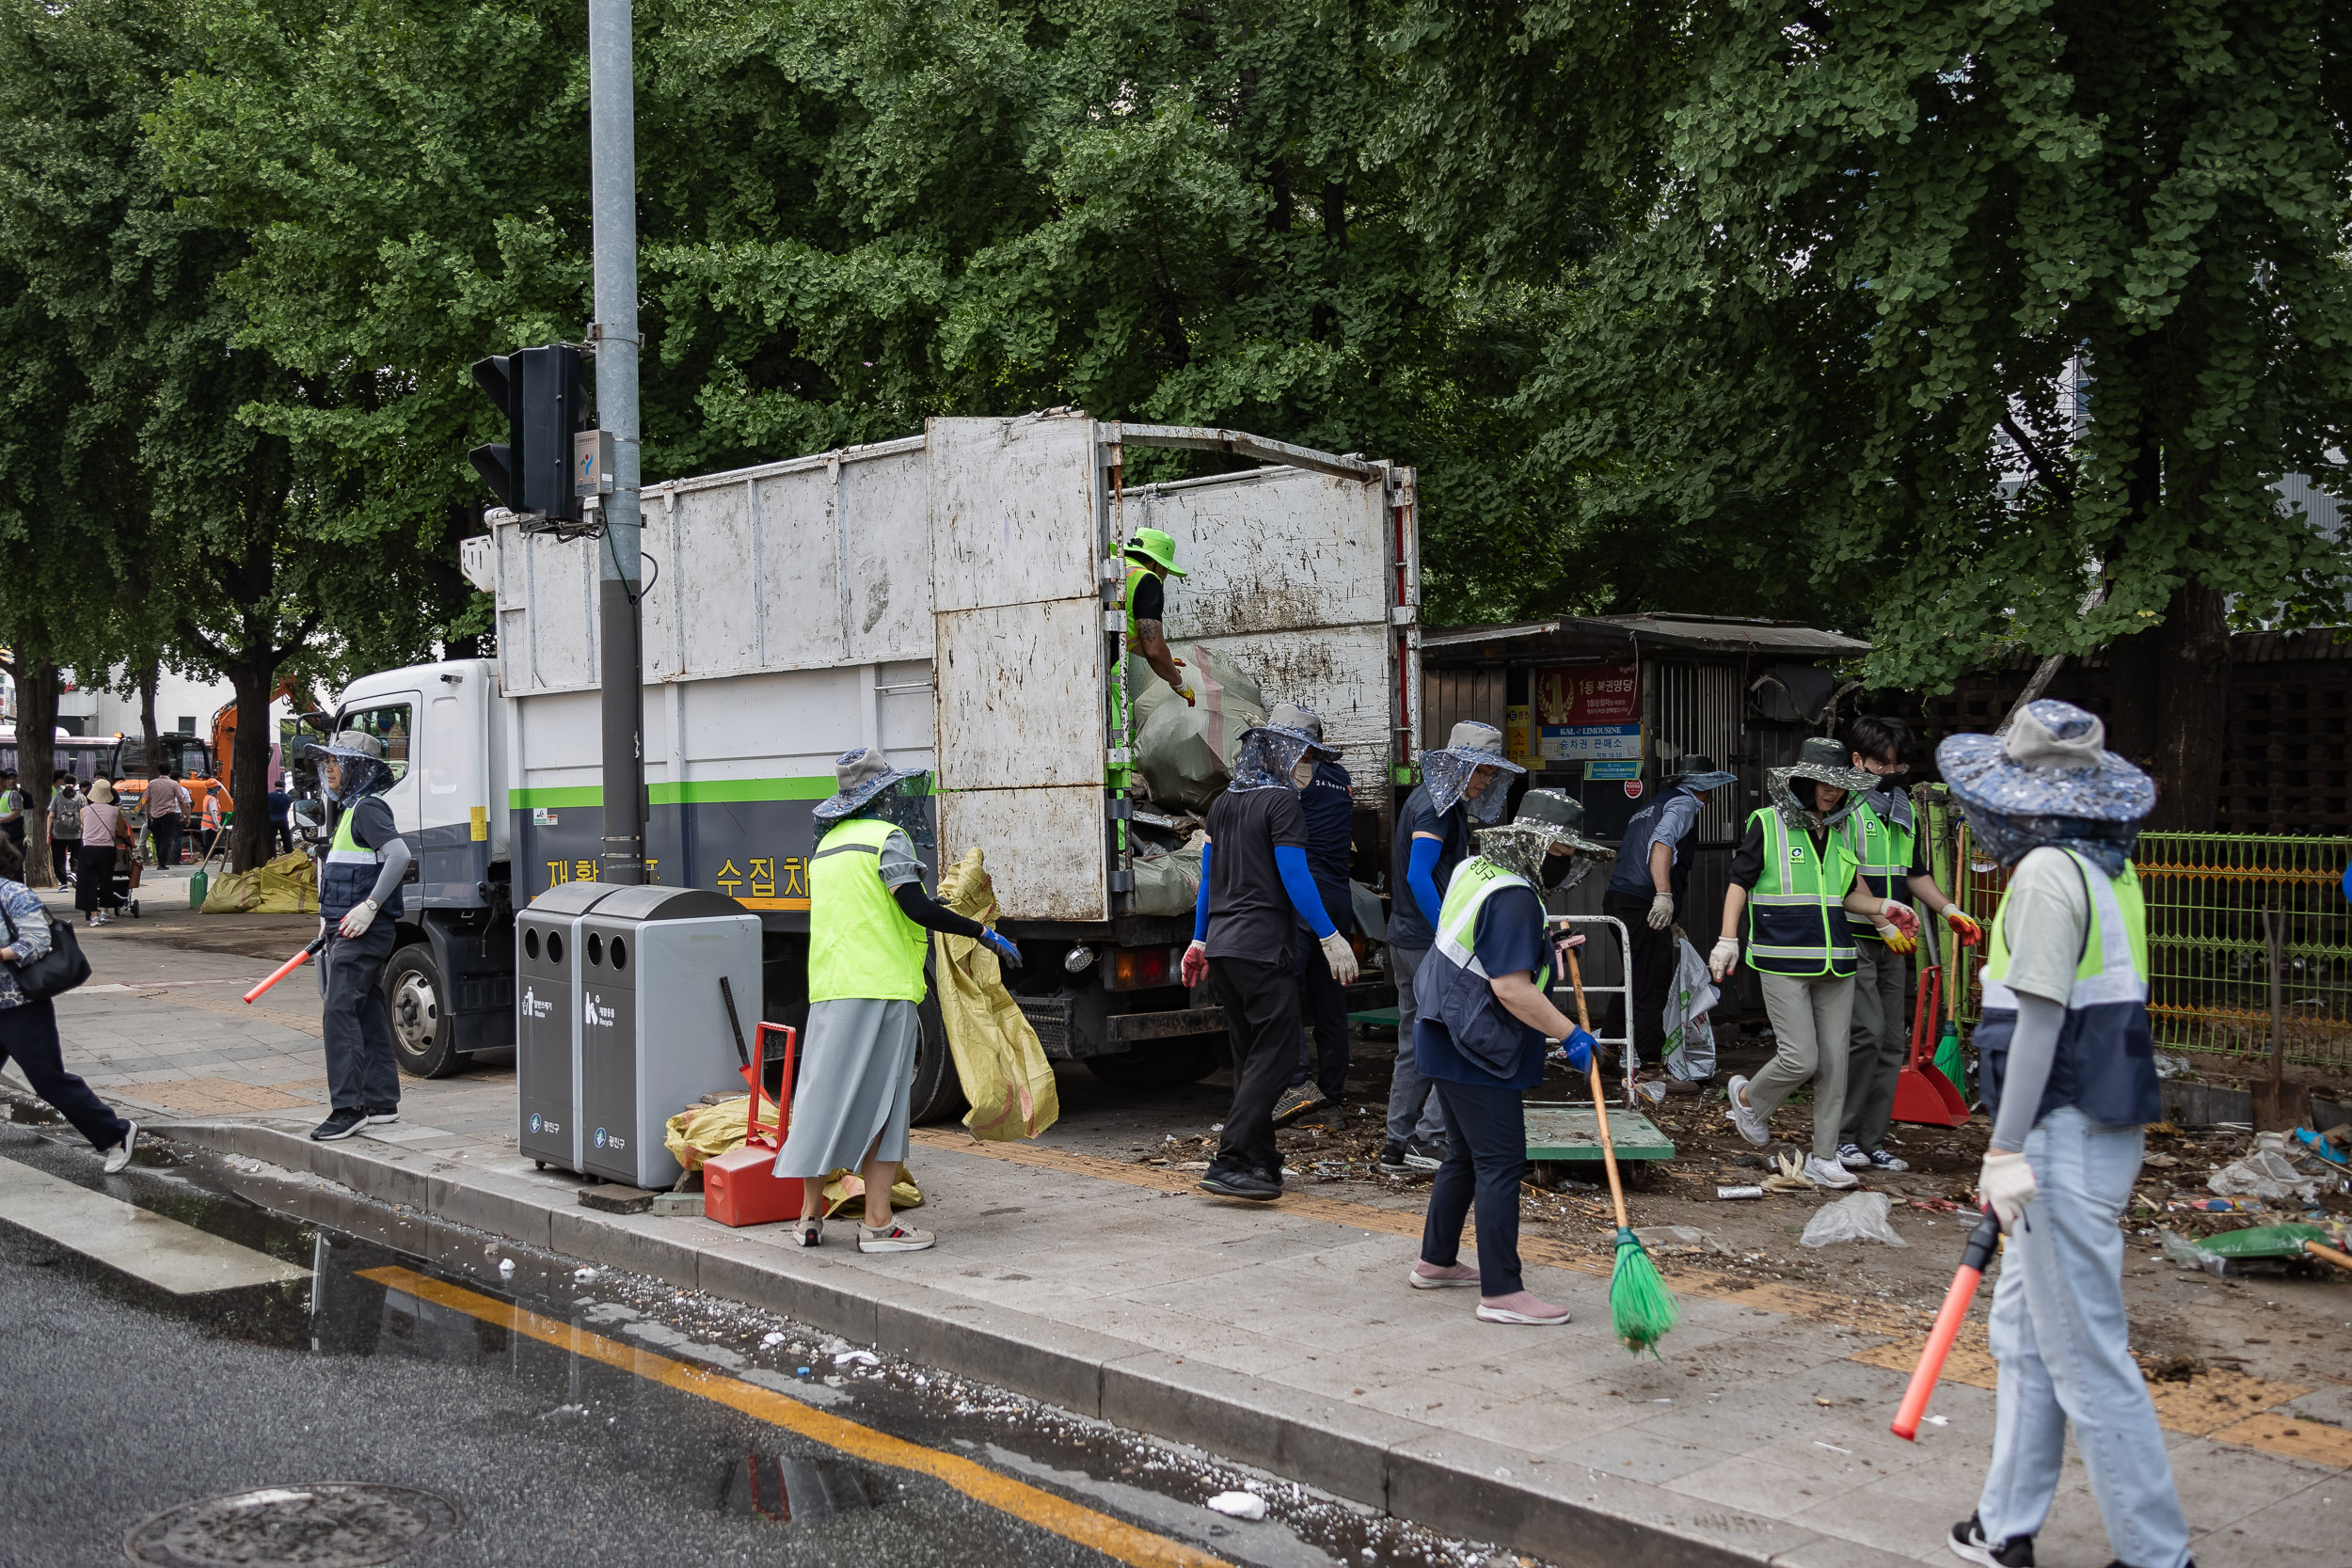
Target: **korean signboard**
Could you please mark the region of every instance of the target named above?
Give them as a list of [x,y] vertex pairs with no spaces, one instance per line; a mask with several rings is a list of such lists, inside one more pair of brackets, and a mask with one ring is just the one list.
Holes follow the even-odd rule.
[[1534,672],[1534,695],[1540,753],[1546,762],[1639,761],[1642,752],[1638,667],[1628,664],[1544,669]]

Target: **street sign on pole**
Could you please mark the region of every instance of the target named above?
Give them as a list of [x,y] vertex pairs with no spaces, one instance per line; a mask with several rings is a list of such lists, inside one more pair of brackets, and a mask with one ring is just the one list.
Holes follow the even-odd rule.
[[590,325],[600,429],[612,436],[611,488],[600,493],[599,605],[602,752],[602,879],[630,885],[644,881],[644,792],[642,746],[640,432],[631,0],[587,0],[591,105],[595,321]]

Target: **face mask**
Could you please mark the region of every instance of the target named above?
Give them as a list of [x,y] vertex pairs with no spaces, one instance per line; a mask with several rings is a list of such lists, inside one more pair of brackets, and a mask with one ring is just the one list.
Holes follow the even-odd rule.
[[1302,790],[1311,784],[1315,770],[1315,764],[1311,758],[1302,760],[1292,768],[1291,776],[1295,785]]

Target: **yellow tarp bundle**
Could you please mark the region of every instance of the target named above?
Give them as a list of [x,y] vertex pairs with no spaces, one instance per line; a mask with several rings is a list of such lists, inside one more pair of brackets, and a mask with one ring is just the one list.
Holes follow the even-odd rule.
[[[665,1126],[665,1145],[691,1178],[707,1160],[742,1147],[746,1140],[746,1113],[750,1098],[748,1094],[707,1105],[696,1105],[670,1117]],[[863,1199],[866,1185],[860,1173],[837,1168],[829,1174],[824,1186],[825,1212],[829,1218],[854,1199]],[[891,1195],[894,1211],[921,1207],[925,1198],[905,1164],[899,1164]],[[776,1124],[776,1105],[764,1092],[760,1099],[759,1115],[763,1126],[771,1127]]]
[[[934,989],[961,1086],[971,1108],[963,1121],[975,1137],[994,1141],[1038,1136],[1058,1118],[1057,1090],[1052,1069],[1037,1035],[1003,983],[999,959],[993,952],[973,939],[935,933]],[[985,924],[994,919],[998,910],[981,849],[976,847],[940,876],[939,901],[953,911]]]
[[211,879],[200,911],[206,913],[266,912],[315,912],[319,910],[314,862],[304,852],[294,851],[276,858],[250,871],[222,875]]

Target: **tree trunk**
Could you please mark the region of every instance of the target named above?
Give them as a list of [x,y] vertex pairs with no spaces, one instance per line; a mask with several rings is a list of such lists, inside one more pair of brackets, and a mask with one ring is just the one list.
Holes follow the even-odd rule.
[[19,786],[24,800],[25,855],[24,880],[27,886],[44,888],[56,886],[49,846],[48,810],[55,762],[54,738],[60,687],[59,669],[55,662],[27,655],[18,662],[18,747]]
[[2148,827],[2186,832],[2215,830],[2222,779],[2225,730],[2231,674],[2229,635],[2222,594],[2193,581],[2174,590],[2161,627],[2132,641],[2153,639],[2158,643],[2154,774],[2160,795]]
[[140,676],[138,684],[146,776],[151,779],[160,775],[160,737],[155,713],[156,691],[160,677],[160,657],[150,659]]
[[236,805],[230,863],[233,871],[250,870],[267,860],[270,844],[267,775],[271,732],[268,717],[276,675],[275,661],[265,655],[232,667],[230,673],[237,705],[237,720],[230,768],[229,792]]

